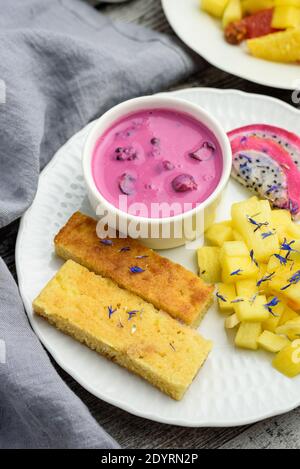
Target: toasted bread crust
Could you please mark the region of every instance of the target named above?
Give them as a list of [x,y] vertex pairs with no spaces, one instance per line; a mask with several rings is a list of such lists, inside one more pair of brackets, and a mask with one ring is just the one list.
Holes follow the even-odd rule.
[[145,379],[171,397],[177,400],[181,399],[206,359],[212,347],[211,342],[204,339],[194,330],[176,321],[166,314],[155,309],[153,305],[130,292],[118,287],[112,280],[96,275],[69,259],[33,302],[35,312],[46,319],[57,328],[106,357]]
[[[120,238],[112,239],[112,245],[102,244],[96,233],[96,221],[92,218],[77,211],[55,237],[55,247],[57,255],[66,260],[71,259],[86,267],[97,274],[110,278],[120,286],[136,294],[145,300],[151,303],[158,309],[164,310],[174,318],[194,327],[198,326],[212,301],[213,286],[205,284],[200,278],[180,265],[175,263],[144,246],[137,240],[129,238],[124,239]],[[129,268],[134,266],[141,267],[144,271],[140,273],[132,273]],[[121,251],[122,248],[129,248],[129,250]]]

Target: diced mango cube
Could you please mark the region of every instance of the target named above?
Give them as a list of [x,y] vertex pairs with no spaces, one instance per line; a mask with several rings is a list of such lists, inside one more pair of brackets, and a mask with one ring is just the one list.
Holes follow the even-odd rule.
[[204,11],[218,18],[222,18],[223,15],[226,7],[228,3],[228,0],[201,0],[201,6]]
[[243,237],[249,250],[253,250],[257,261],[260,262],[268,262],[271,255],[276,254],[279,250],[279,242],[277,234],[264,239],[261,235],[262,233],[262,229],[266,229],[269,231],[274,231],[271,220],[271,208],[268,201],[260,201],[255,197],[253,197],[243,202],[233,204],[232,209],[232,219],[233,229],[237,229]]
[[[286,307],[286,305],[281,301],[274,307],[272,307],[272,310],[273,314],[270,314],[269,319],[263,322],[262,327],[263,325],[263,330],[265,330],[274,333],[279,325],[284,311]],[[271,297],[267,299],[268,304],[272,299]]]
[[269,331],[264,331],[258,340],[258,345],[265,350],[273,353],[277,353],[279,352],[290,344],[290,341],[285,337],[280,336],[273,333]]
[[250,300],[258,291],[257,285],[256,284],[256,280],[250,280],[252,279],[248,280],[241,280],[237,282],[236,281],[236,286],[237,296],[246,299]]
[[245,301],[235,304],[235,311],[238,317],[241,322],[261,322],[265,321],[269,318],[270,314],[266,306],[267,300],[264,295],[259,295],[252,301]]
[[259,270],[257,266],[252,261],[250,257],[227,257],[227,256],[222,259],[222,279],[223,283],[233,283],[237,282],[241,280],[250,279],[255,279],[257,276]]
[[278,324],[278,326],[284,325],[285,324],[289,321],[299,318],[299,314],[287,306],[285,306],[284,311],[282,315]]
[[240,321],[236,313],[235,313],[225,319],[225,328],[228,329],[233,329],[239,325],[240,323]]
[[234,306],[235,305],[231,302],[236,299],[236,289],[234,284],[228,284],[220,283],[218,286],[217,295],[218,299],[219,307],[222,312],[230,312],[233,310]]
[[283,296],[289,304],[293,306],[296,310],[300,310],[300,264],[295,264],[283,266],[279,267],[275,272],[275,274],[272,279],[268,282],[269,288],[274,292],[276,292]]
[[287,210],[279,209],[275,209],[277,210],[272,210],[271,217],[272,224],[276,231],[278,235],[280,243],[284,241],[285,234],[288,230],[289,227],[292,223],[291,215],[289,211]]
[[215,284],[221,281],[221,273],[220,252],[220,248],[216,247],[211,247],[205,246],[200,248],[197,252],[198,256],[199,274],[202,279],[207,283]]
[[294,340],[300,337],[300,317],[297,318],[287,322],[283,325],[278,327],[276,330],[276,334],[286,335],[290,340]]
[[222,22],[224,30],[228,25],[229,25],[234,22],[239,21],[242,19],[243,15],[242,9],[241,2],[240,0],[229,0],[229,2],[226,7],[224,13]]
[[274,5],[274,0],[243,0],[242,5],[244,14],[252,14],[257,12],[261,10],[272,8]]
[[300,374],[300,339],[296,340],[290,345],[280,351],[273,361],[273,367],[288,377],[293,378]]
[[283,29],[294,28],[300,26],[300,8],[293,6],[277,6],[274,10],[272,22],[272,27],[276,29]]
[[235,339],[235,345],[240,348],[248,349],[253,350],[258,350],[258,340],[262,332],[262,327],[260,322],[256,323],[249,323],[243,322],[240,326]]
[[223,245],[221,249],[221,259],[224,259],[225,256],[232,257],[249,257],[249,251],[246,245],[243,241],[228,241],[223,244]]
[[292,239],[299,240],[300,240],[300,226],[299,224],[291,223],[287,230],[288,235],[290,235]]
[[275,0],[275,6],[294,6],[300,8],[300,0]]
[[217,223],[215,224],[214,224],[206,231],[205,236],[207,241],[214,246],[218,246],[221,247],[225,243],[224,242],[233,240],[233,235],[232,228],[226,224],[222,223]]
[[237,230],[233,230],[233,239],[236,241],[243,241],[243,237],[242,236]]
[[292,28],[285,31],[270,34],[260,37],[248,40],[247,42],[250,53],[255,57],[271,61],[287,63],[291,63],[300,61],[300,28]]

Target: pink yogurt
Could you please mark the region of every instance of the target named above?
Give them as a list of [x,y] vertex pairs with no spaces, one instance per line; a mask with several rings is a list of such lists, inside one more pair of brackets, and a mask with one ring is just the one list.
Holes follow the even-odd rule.
[[194,208],[209,197],[217,187],[222,175],[223,167],[222,151],[214,134],[205,126],[187,114],[166,109],[152,109],[141,111],[127,115],[110,127],[98,140],[93,153],[92,164],[92,173],[97,188],[104,198],[114,206],[135,215],[156,218],[178,215]]

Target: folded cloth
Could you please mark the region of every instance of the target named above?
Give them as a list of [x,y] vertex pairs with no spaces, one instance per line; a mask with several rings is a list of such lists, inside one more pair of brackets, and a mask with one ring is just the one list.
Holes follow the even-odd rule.
[[[199,65],[174,39],[134,25],[114,23],[80,0],[0,0],[0,228],[21,216],[34,199],[39,172],[63,143],[80,128],[115,104],[128,98],[161,90],[196,70]],[[29,326],[17,288],[4,263],[0,259],[0,448],[113,448],[118,446],[97,424],[87,409],[64,383],[54,370],[46,353]]]

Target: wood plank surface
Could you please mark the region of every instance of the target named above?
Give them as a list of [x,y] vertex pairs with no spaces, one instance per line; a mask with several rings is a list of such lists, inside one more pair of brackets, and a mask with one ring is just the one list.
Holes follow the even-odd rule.
[[[300,428],[299,421],[300,413],[299,409],[288,414],[246,427],[214,429],[212,428],[194,429],[168,426],[144,420],[131,415],[99,400],[87,392],[69,376],[53,363],[63,378],[85,403],[98,422],[125,448],[170,449],[175,448],[212,449],[223,448],[227,449],[256,448],[289,448],[300,449]],[[132,21],[163,32],[172,33],[162,10],[160,0],[132,0],[127,3],[111,5],[100,4],[97,8],[115,20]],[[254,84],[230,75],[215,68],[205,62],[203,70],[185,82],[178,85],[177,89],[189,87],[206,86],[227,89],[233,88],[273,96],[291,104],[291,92],[273,89]],[[15,277],[14,253],[18,222],[14,223],[0,231],[0,255],[4,260]]]

